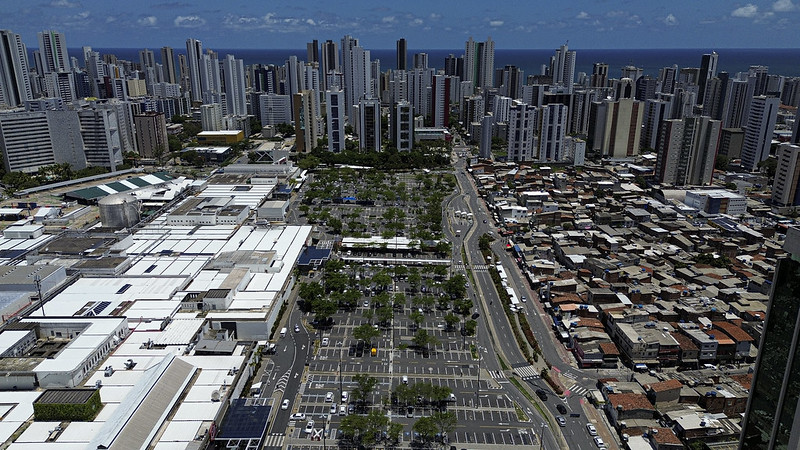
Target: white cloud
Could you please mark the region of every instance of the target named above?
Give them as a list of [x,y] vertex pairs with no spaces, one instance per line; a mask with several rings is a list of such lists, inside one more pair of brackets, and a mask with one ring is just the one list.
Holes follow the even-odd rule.
[[772,8],[774,11],[781,12],[787,12],[796,10],[797,6],[793,4],[791,0],[778,0],[773,3]]
[[188,16],[177,16],[174,20],[174,25],[178,27],[188,28],[192,28],[204,26],[206,24],[206,20],[196,15],[190,15]]
[[672,14],[668,14],[663,20],[663,23],[668,26],[672,26],[677,25],[678,21],[676,17]]
[[734,17],[749,18],[755,17],[758,13],[758,7],[752,4],[748,4],[744,6],[736,9],[730,14]]
[[417,18],[409,22],[409,26],[418,26],[423,24],[423,20],[419,18]]
[[157,23],[157,18],[154,16],[146,16],[148,17],[143,17],[139,19],[137,21],[140,26],[155,26]]
[[310,19],[306,19],[306,21],[305,21],[308,25],[315,26],[316,24],[316,22],[312,19],[308,18]]
[[590,17],[588,13],[584,11],[581,11],[576,17],[576,19],[585,20],[590,19]]
[[385,23],[394,23],[395,21],[395,16],[387,16],[382,18],[382,22]]
[[440,19],[443,17],[439,14],[435,13],[431,13],[429,17],[430,19],[435,21]]
[[499,27],[503,25],[504,23],[504,21],[500,20],[491,20],[489,23],[490,26],[495,27]]

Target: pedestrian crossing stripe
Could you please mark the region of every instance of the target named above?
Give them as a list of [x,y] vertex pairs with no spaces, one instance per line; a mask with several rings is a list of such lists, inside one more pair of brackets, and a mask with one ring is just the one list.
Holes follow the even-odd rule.
[[590,389],[580,386],[576,383],[571,386],[568,390],[570,392],[577,395],[584,395]]
[[527,366],[517,367],[513,369],[514,373],[524,379],[536,379],[541,378],[540,374],[533,365],[529,365]]
[[[471,269],[476,272],[487,272],[489,267],[488,265],[482,264],[471,265]],[[452,267],[456,270],[464,270],[466,266],[464,265],[466,264],[456,264]]]
[[562,375],[566,377],[574,380],[578,378],[577,377],[576,375],[569,372],[562,372]]
[[273,449],[277,448],[278,449],[282,448],[285,437],[284,433],[271,433],[266,436],[263,442],[264,443],[263,448],[268,449],[272,448]]
[[504,373],[502,371],[492,370],[488,372],[493,379],[504,379],[506,378]]

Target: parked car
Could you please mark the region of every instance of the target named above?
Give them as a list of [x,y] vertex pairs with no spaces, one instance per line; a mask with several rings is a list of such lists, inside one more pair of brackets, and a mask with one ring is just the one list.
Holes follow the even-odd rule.
[[281,410],[287,410],[290,404],[289,399],[284,399],[281,406]]
[[306,414],[304,413],[295,413],[290,416],[290,420],[298,421],[307,419],[306,418]]
[[590,423],[589,422],[586,426],[586,427],[588,431],[591,436],[595,436],[597,435],[597,431],[594,425]]

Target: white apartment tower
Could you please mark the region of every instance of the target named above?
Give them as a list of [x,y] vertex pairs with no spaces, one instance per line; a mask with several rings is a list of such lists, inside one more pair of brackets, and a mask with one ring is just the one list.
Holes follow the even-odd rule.
[[26,48],[19,35],[8,30],[0,30],[0,106],[15,107],[22,104],[27,100],[33,100]]
[[746,170],[751,171],[755,170],[758,163],[766,159],[769,155],[772,138],[777,118],[777,114],[780,104],[780,99],[775,97],[758,96],[752,98],[749,109],[742,150],[741,159],[741,167]]
[[568,118],[568,107],[563,104],[549,104],[540,108],[541,125],[539,137],[539,149],[538,160],[541,162],[547,162],[551,161],[558,162],[565,160],[564,141]]
[[721,122],[706,116],[681,119],[668,119],[663,122],[657,149],[658,154],[656,164],[655,175],[658,182],[671,184],[676,186],[693,185],[705,185],[711,183],[717,151],[720,142]]
[[243,116],[247,114],[245,77],[243,61],[240,59],[235,59],[233,55],[227,54],[222,64],[225,83],[225,98],[227,105],[227,114]]
[[556,52],[551,62],[551,71],[554,85],[561,87],[568,93],[572,93],[573,89],[575,70],[575,65],[576,51],[569,51],[567,44],[563,44]]
[[508,124],[507,147],[507,158],[511,161],[529,161],[534,159],[535,153],[536,108],[517,100],[512,103]]
[[495,45],[490,36],[485,42],[475,42],[471,36],[465,43],[464,68],[463,80],[471,82],[473,87],[477,87],[488,88],[493,87]]
[[796,206],[800,205],[800,146],[794,144],[784,143],[778,147],[777,155],[778,163],[773,184],[772,195],[772,204],[776,206],[783,207]]
[[201,41],[194,39],[187,39],[186,43],[187,53],[186,57],[187,65],[187,77],[189,82],[188,85],[191,95],[191,100],[194,102],[202,102],[202,91],[200,77],[200,61],[203,54],[202,44]]
[[39,75],[50,72],[67,71],[70,69],[68,53],[64,34],[53,30],[46,30],[38,33],[39,52],[42,64],[41,71],[44,72]]

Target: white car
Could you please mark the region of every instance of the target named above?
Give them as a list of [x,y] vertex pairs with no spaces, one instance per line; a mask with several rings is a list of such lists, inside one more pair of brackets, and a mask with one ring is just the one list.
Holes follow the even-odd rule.
[[603,442],[602,438],[598,437],[594,437],[594,441],[596,445],[599,449],[606,449],[605,443]]
[[586,426],[586,427],[588,431],[591,436],[595,436],[598,434],[594,425],[590,423],[589,422]]
[[306,418],[306,414],[304,413],[295,413],[290,416],[290,420],[298,421],[305,420]]
[[329,392],[326,394],[325,401],[326,402],[332,402],[333,396],[333,392]]
[[290,404],[289,399],[284,399],[281,406],[281,410],[287,410]]
[[314,422],[313,420],[309,420],[307,423],[305,429],[304,427],[304,432],[307,434],[309,434],[313,432],[314,426]]
[[328,346],[329,344],[329,339],[328,337],[324,337],[321,342],[321,345],[324,346]]
[[337,405],[336,403],[332,403],[329,412],[331,414],[336,414],[337,412]]

